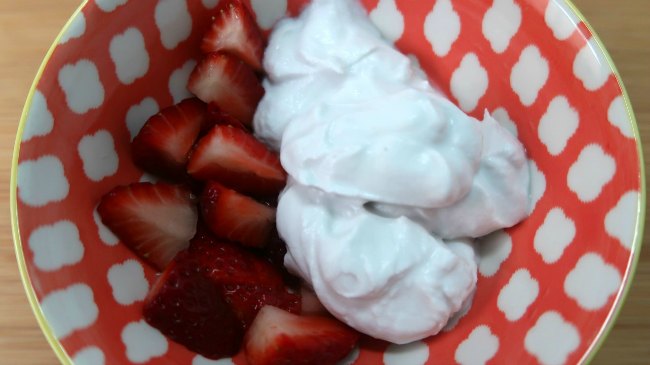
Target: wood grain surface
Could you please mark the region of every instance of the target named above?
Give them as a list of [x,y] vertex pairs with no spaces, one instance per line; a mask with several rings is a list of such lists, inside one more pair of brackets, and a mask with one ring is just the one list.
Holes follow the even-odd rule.
[[[79,0],[0,0],[0,167],[0,205],[5,208],[0,209],[0,363],[10,365],[56,365],[57,361],[40,330],[28,304],[19,276],[13,248],[9,211],[9,181],[13,144],[23,104],[36,71],[51,42],[79,3]],[[650,150],[650,0],[574,0],[601,37],[616,63],[632,99],[646,152]],[[631,292],[614,328],[592,364],[650,365],[650,250],[643,250]],[[649,241],[650,229],[646,229],[645,241]],[[646,170],[650,160],[646,153]]]

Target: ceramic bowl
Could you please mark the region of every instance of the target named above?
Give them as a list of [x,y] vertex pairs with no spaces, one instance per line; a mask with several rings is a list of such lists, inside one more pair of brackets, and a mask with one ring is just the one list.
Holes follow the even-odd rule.
[[[611,327],[631,281],[641,242],[645,195],[639,137],[630,104],[618,74],[600,42],[576,9],[565,0],[362,0],[373,21],[398,48],[414,57],[437,85],[465,111],[478,118],[488,109],[525,144],[530,160],[534,206],[528,219],[513,228],[482,239],[478,289],[471,310],[450,330],[430,339],[399,347],[366,338],[344,363],[401,365],[446,364],[575,364],[591,358]],[[100,197],[115,186],[148,178],[131,163],[128,144],[149,116],[189,95],[184,85],[198,58],[199,41],[219,0],[89,0],[73,16],[44,60],[28,98],[17,139],[12,185],[12,213],[16,249],[27,292],[43,330],[63,364],[246,364],[242,356],[213,363],[166,339],[142,320],[141,305],[156,273],[137,259],[100,221],[95,210]],[[305,0],[251,0],[259,26],[268,31],[281,16],[298,13]]]

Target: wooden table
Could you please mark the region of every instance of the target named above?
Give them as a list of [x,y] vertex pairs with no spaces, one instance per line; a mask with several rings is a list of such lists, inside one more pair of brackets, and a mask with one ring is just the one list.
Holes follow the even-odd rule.
[[[78,0],[0,0],[0,167],[0,179],[2,185],[0,195],[0,238],[0,363],[11,365],[55,365],[57,361],[44,338],[32,314],[21,285],[13,250],[9,214],[9,188],[10,164],[15,134],[22,107],[30,85],[43,56],[59,30],[78,4]],[[614,58],[631,96],[638,120],[646,152],[650,152],[650,7],[648,0],[575,0],[576,5],[581,9],[602,38]],[[642,255],[635,282],[617,324],[592,364],[646,365],[650,363],[650,250],[645,249]],[[646,154],[646,169],[650,172],[650,155]],[[645,237],[647,242],[650,235],[648,228]]]

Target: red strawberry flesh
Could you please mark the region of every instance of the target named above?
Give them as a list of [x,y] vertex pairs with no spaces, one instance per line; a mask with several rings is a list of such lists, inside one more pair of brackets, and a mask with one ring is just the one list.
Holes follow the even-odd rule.
[[145,124],[132,143],[132,156],[136,165],[149,172],[173,180],[182,180],[186,175],[186,167],[189,153],[196,141],[202,126],[207,122],[207,106],[198,99],[187,99],[176,105],[164,109],[159,113],[151,117]]
[[195,234],[198,217],[196,202],[196,198],[188,188],[184,186],[161,183],[154,184],[148,183],[137,183],[127,186],[117,187],[103,197],[98,207],[98,212],[105,224],[132,250],[142,258],[159,270],[163,270],[178,252],[188,247],[190,240]]
[[216,236],[230,241],[237,242],[250,247],[262,247],[266,245],[274,228],[275,218],[275,213],[273,209],[235,191],[224,187],[220,184],[215,182],[208,182],[205,187],[200,200],[203,220]]
[[225,112],[250,127],[258,104],[264,94],[264,90],[254,71],[244,63],[235,57],[225,53],[220,52],[207,54],[195,68],[189,78],[188,89],[201,100],[208,104],[213,103]]
[[294,313],[300,313],[301,301],[300,296],[289,292],[285,285],[281,275],[274,267],[263,259],[235,244],[218,241],[211,234],[200,233],[192,242],[189,250],[202,258],[204,263],[200,266],[209,269],[208,277],[223,288],[223,295],[246,327],[250,324],[259,310],[265,305],[274,305]]
[[271,306],[266,306],[260,310],[255,320],[246,334],[244,341],[244,346],[247,360],[249,365],[275,365],[279,364],[298,365],[335,365],[351,352],[358,340],[359,334],[342,323],[330,317],[316,316],[298,316]]
[[286,179],[286,174],[282,168],[278,156],[251,135],[239,129],[229,126],[221,126],[217,125],[199,141],[190,159],[188,166],[188,173],[196,179],[204,181],[211,180],[218,181],[227,187],[252,196],[262,196],[277,195],[285,185]]
[[239,352],[244,332],[241,322],[223,296],[221,290],[208,278],[191,265],[192,259],[189,253],[183,251],[167,268],[147,297],[143,311],[144,318],[151,325],[159,330],[169,338],[206,357],[216,359],[233,355]]
[[248,8],[238,0],[229,0],[222,2],[217,9],[215,20],[203,38],[201,48],[204,53],[208,53],[222,51],[227,52],[239,58],[244,62],[257,71],[262,71],[262,61],[264,49],[264,41],[261,32]]

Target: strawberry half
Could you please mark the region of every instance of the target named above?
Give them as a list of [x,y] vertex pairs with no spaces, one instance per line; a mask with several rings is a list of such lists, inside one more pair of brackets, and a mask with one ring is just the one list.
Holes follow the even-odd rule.
[[178,104],[164,109],[149,119],[132,142],[132,153],[134,162],[143,169],[154,174],[174,180],[182,180],[186,175],[186,165],[189,153],[207,119],[207,108],[205,104],[196,98],[185,100]]
[[255,255],[234,244],[218,241],[204,231],[200,231],[192,241],[190,248],[178,254],[165,272],[154,285],[146,300],[144,308],[144,318],[153,326],[173,340],[206,357],[215,359],[233,355],[238,352],[244,333],[262,307],[266,305],[274,305],[293,312],[300,312],[300,296],[287,291],[280,276],[271,265]]
[[251,126],[254,114],[258,104],[264,94],[264,90],[260,82],[252,69],[234,56],[220,52],[207,54],[198,64],[190,76],[188,84],[188,89],[201,100],[208,104],[213,103],[226,113],[236,118],[247,126]]
[[169,338],[206,357],[216,359],[233,355],[239,352],[245,330],[241,322],[225,299],[221,290],[213,282],[194,267],[190,266],[193,262],[193,255],[183,250],[168,266],[152,288],[145,301],[143,315],[147,322]]
[[247,360],[249,365],[303,364],[318,365],[334,365],[352,351],[359,337],[358,333],[335,319],[321,316],[298,316],[271,306],[267,306],[261,309],[245,336],[244,345]]
[[283,188],[286,182],[286,174],[282,168],[278,156],[269,150],[266,146],[244,131],[230,126],[217,125],[204,137],[199,141],[190,159],[188,166],[188,173],[196,179],[204,181],[215,180],[227,187],[249,195],[258,196],[277,195]]
[[216,236],[230,241],[237,242],[250,247],[261,247],[265,246],[274,228],[275,218],[275,213],[273,209],[235,191],[224,187],[220,183],[210,182],[205,187],[200,200],[200,204],[203,220],[209,228]]
[[195,198],[190,190],[186,187],[161,183],[154,184],[148,183],[137,183],[127,186],[117,187],[103,197],[98,207],[98,212],[105,224],[133,251],[156,268],[162,270],[173,258],[180,251],[188,247],[190,241],[195,234],[198,217]]
[[205,53],[209,53],[223,51],[230,53],[239,58],[244,62],[257,71],[262,71],[262,60],[265,46],[261,32],[248,8],[239,0],[232,0],[221,3],[217,9],[216,16],[210,28],[206,33],[202,41],[201,49]]
[[299,313],[301,308],[301,300],[300,295],[291,293],[285,285],[281,275],[274,267],[263,259],[235,244],[218,241],[211,235],[201,231],[191,242],[190,252],[200,258],[201,262],[198,266],[206,269],[207,275],[214,283],[222,288],[224,297],[238,317],[245,328],[249,326],[260,309],[266,305],[273,305],[294,313]]

